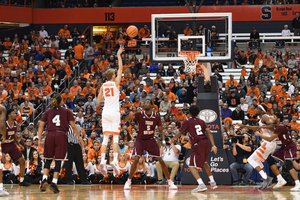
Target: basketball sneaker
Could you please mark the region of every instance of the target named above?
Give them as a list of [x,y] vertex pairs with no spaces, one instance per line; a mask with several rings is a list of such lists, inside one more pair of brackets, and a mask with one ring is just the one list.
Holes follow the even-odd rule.
[[9,194],[4,187],[1,191],[0,189],[0,196],[9,196]]
[[275,186],[274,185],[273,189],[279,188],[283,186],[287,183],[284,179],[280,179],[282,180],[279,180]]
[[213,182],[209,182],[212,188],[214,189],[218,188],[218,187],[215,181]]
[[131,181],[127,180],[124,186],[124,190],[130,190],[131,188]]
[[172,180],[168,180],[169,188],[169,190],[177,190],[178,188],[174,183]]
[[52,182],[50,186],[50,190],[55,193],[59,193],[60,192],[57,186],[58,185]]
[[48,183],[46,179],[44,179],[41,184],[40,187],[40,191],[42,192],[46,191],[46,187],[48,186]]
[[296,186],[290,189],[292,191],[299,191],[300,189],[300,184],[296,185],[294,185]]
[[263,182],[259,188],[260,189],[264,190],[265,189],[268,187],[269,187],[273,184],[272,183],[273,178],[268,176],[267,179],[264,179]]
[[198,187],[190,191],[193,193],[205,191],[207,190],[207,188],[204,184],[200,184],[199,186],[198,184]]

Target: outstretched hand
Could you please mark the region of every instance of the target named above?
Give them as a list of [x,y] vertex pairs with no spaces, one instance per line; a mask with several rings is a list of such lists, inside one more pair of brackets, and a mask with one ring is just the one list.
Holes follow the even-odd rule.
[[122,54],[125,50],[123,46],[120,46],[120,47],[117,53],[118,56]]

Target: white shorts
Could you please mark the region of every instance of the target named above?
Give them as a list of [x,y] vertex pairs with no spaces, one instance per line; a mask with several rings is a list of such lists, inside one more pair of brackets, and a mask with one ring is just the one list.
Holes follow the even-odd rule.
[[103,134],[116,135],[120,135],[120,123],[121,121],[120,116],[120,112],[116,111],[103,111],[102,116],[102,124]]
[[276,142],[274,141],[270,142],[266,141],[263,140],[260,147],[254,151],[252,155],[249,158],[254,156],[256,161],[259,161],[264,162],[273,151],[275,150],[276,146]]

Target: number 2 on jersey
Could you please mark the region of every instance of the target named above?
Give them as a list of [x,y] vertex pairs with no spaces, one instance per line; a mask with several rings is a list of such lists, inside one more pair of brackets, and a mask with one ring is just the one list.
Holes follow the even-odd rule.
[[105,88],[105,96],[107,97],[114,96],[114,92],[113,88]]
[[60,126],[60,115],[56,115],[52,120],[52,123],[56,125],[54,126]]
[[197,135],[203,135],[202,129],[201,125],[195,125],[195,127]]

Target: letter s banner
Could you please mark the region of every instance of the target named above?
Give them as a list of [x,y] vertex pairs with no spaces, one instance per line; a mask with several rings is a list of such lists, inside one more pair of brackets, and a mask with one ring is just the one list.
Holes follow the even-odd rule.
[[261,18],[264,20],[271,20],[272,16],[272,7],[270,6],[263,6],[261,9]]

